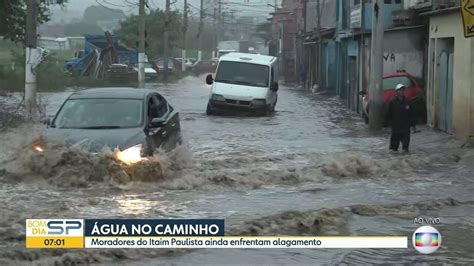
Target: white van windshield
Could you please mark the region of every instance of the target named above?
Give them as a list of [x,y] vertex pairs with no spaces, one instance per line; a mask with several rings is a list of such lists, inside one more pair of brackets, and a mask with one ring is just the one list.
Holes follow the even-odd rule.
[[215,82],[219,82],[226,83],[243,85],[261,87],[268,87],[269,79],[269,66],[247,63],[237,62],[221,61],[219,64],[216,75]]

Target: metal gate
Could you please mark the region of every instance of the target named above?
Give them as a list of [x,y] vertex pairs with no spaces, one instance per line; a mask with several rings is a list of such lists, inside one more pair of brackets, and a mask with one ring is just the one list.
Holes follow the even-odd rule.
[[358,96],[358,91],[357,84],[358,86],[357,77],[357,58],[354,56],[350,56],[349,59],[349,78],[348,76],[349,81],[348,81],[350,97],[349,95],[349,106],[352,110],[357,111],[357,105],[359,94]]
[[452,40],[446,40],[446,47],[441,51],[439,60],[438,79],[438,119],[437,124],[439,129],[452,134],[453,124],[453,64],[454,52]]

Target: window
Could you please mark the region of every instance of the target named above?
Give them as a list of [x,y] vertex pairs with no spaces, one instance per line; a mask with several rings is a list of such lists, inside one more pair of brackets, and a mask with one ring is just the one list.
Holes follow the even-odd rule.
[[384,78],[383,81],[383,89],[386,90],[395,89],[395,88],[398,84],[402,84],[407,88],[412,86],[413,84],[411,80],[408,77],[404,76],[399,76],[397,77]]
[[218,66],[215,82],[218,82],[250,86],[261,87],[268,87],[269,79],[269,67],[264,65],[248,63],[237,62],[221,61]]
[[54,122],[54,127],[61,128],[92,129],[121,128],[125,128],[138,127],[142,125],[143,108],[143,103],[141,100],[133,99],[70,99],[63,106]]
[[149,101],[148,108],[148,116],[150,121],[154,118],[163,117],[168,111],[168,105],[166,101],[163,97],[157,95],[153,95],[150,99]]

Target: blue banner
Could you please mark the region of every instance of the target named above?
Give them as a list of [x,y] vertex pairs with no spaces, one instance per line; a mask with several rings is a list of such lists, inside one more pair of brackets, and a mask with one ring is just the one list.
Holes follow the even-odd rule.
[[224,219],[85,219],[85,225],[84,236],[224,236]]

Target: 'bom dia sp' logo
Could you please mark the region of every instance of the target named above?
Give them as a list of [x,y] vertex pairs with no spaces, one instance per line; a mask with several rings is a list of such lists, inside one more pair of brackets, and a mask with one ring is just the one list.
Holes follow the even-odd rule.
[[83,219],[27,219],[26,222],[27,236],[66,236],[77,235],[83,236]]

